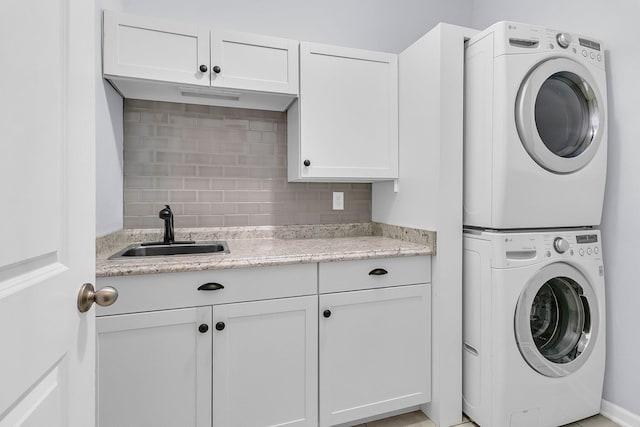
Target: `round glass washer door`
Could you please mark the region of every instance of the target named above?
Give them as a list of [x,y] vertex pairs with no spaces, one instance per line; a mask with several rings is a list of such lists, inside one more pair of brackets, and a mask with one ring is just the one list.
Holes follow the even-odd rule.
[[517,344],[520,352],[525,360],[534,370],[548,377],[562,377],[577,371],[587,360],[596,342],[599,322],[598,306],[592,286],[583,274],[573,266],[563,263],[556,263],[543,268],[530,280],[520,296],[515,311],[514,325]]
[[528,75],[521,86],[516,101],[516,123],[519,136],[524,147],[529,154],[541,167],[558,174],[569,173],[579,170],[591,161],[598,149],[604,132],[605,109],[603,100],[594,79],[589,71],[582,65],[567,58],[554,58],[538,64]]

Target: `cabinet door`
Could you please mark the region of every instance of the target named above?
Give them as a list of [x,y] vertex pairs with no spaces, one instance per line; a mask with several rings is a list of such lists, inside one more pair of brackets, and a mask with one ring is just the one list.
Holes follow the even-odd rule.
[[214,427],[301,426],[317,426],[317,296],[300,297],[214,306],[214,390],[213,394],[214,410]]
[[211,34],[211,73],[212,86],[219,87],[298,95],[298,41],[223,30],[214,30]]
[[[209,29],[201,29],[194,25],[178,23],[155,18],[126,15],[104,10],[103,41],[103,72],[106,77],[123,77],[206,86],[210,86],[209,59]],[[201,70],[201,65],[207,68]]]
[[[300,44],[300,69],[301,81],[299,111],[293,110],[291,116],[299,113],[299,134],[298,173],[301,180],[342,179],[357,181],[369,181],[398,178],[398,107],[397,55],[392,54],[305,43]],[[306,159],[310,165],[305,166]]]
[[[97,318],[98,345],[97,349],[98,427],[173,427],[178,426],[211,427],[211,386],[212,348],[211,307],[192,308],[101,317]],[[198,328],[203,324],[208,326],[208,331],[202,333]]]
[[330,426],[425,403],[430,400],[430,284],[415,285],[321,295],[319,300],[320,322],[319,332],[320,384],[320,426]]

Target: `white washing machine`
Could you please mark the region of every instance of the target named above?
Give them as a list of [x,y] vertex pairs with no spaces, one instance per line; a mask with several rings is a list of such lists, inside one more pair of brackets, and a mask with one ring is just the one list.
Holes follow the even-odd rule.
[[594,415],[600,411],[605,365],[605,285],[599,231],[590,229],[530,232],[490,232],[464,229],[463,323],[463,411],[481,427],[555,427]]
[[539,228],[600,225],[605,186],[607,151],[607,114],[605,56],[602,43],[587,37],[520,23],[499,22],[468,41],[465,53],[464,225],[498,229]]

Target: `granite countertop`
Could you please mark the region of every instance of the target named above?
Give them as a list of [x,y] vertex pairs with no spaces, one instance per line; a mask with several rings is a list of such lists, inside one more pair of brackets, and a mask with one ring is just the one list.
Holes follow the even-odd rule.
[[402,256],[435,255],[435,233],[431,231],[404,228],[375,223],[308,226],[250,227],[191,229],[176,229],[176,240],[194,240],[199,241],[226,240],[231,253],[145,257],[127,259],[107,260],[110,255],[133,243],[157,241],[162,239],[160,230],[125,230],[97,239],[96,276],[100,277],[237,268],[269,266],[291,264],[353,260]]

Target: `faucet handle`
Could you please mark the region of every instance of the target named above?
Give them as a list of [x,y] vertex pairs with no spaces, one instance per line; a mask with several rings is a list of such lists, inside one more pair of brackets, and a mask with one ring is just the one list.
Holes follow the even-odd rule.
[[159,218],[162,219],[168,219],[173,216],[172,210],[171,209],[169,205],[165,205],[165,208],[161,209],[159,212]]

